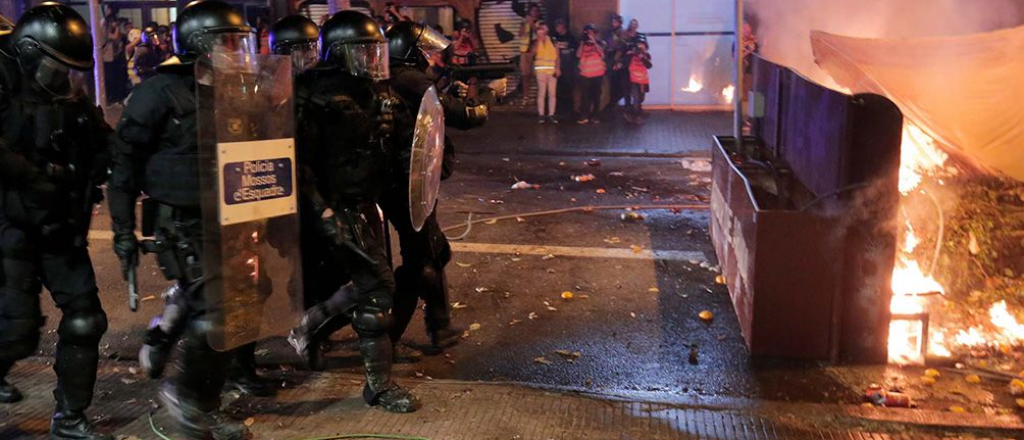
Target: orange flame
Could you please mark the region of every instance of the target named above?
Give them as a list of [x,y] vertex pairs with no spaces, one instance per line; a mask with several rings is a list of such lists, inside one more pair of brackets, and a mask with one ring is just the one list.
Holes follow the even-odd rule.
[[698,93],[703,89],[703,85],[699,78],[698,78],[696,74],[692,74],[689,79],[689,82],[687,86],[682,88],[681,91],[691,93]]
[[723,98],[727,104],[733,104],[735,97],[735,85],[729,84],[722,90],[721,94]]
[[904,125],[901,149],[901,162],[899,174],[899,191],[903,194],[907,194],[919,186],[922,179],[922,174],[927,174],[944,165],[949,156],[936,147],[935,140],[914,124],[908,121]]

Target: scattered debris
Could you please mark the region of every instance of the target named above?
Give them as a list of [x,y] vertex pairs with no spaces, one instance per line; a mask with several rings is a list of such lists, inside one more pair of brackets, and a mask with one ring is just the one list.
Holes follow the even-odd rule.
[[717,284],[723,285],[726,284],[726,280],[724,276],[722,275],[718,275],[715,278],[716,285]]
[[714,316],[712,312],[708,310],[702,310],[698,315],[700,319],[706,322],[709,322],[713,320]]
[[530,312],[528,316],[528,319],[533,320],[537,319],[538,315],[534,312]]
[[543,255],[542,260],[548,260],[556,258],[554,257],[556,256],[552,254],[548,254],[544,256]]
[[650,292],[655,293],[659,293],[660,291],[660,289],[656,287],[652,287],[647,290]]
[[532,189],[539,189],[540,185],[535,184],[531,184],[525,181],[519,181],[512,185],[511,189],[515,190]]
[[521,322],[520,320],[514,318],[507,324],[511,326],[514,325],[515,325]]
[[484,222],[485,224],[489,225],[493,225],[499,222],[497,218],[494,219],[490,219]]
[[478,287],[474,290],[478,293],[483,293],[492,291],[489,288],[485,287]]
[[885,390],[881,385],[875,384],[870,384],[865,390],[865,398],[870,402],[877,406],[892,407],[903,407],[905,408],[913,406],[911,399],[908,395],[898,392]]
[[577,351],[561,350],[556,350],[553,352],[562,357],[565,361],[569,363],[573,363],[577,360],[582,356],[581,352]]
[[621,243],[621,239],[618,237],[612,237],[608,238],[605,238],[603,241],[609,244],[616,244]]
[[460,302],[455,302],[450,305],[453,307],[451,308],[456,310],[459,309],[467,308],[468,307],[467,305]]
[[977,384],[981,383],[981,377],[976,374],[970,374],[965,377],[965,381],[972,384]]
[[688,359],[689,364],[693,365],[697,365],[699,363],[698,356],[698,348],[696,344],[690,346],[690,349]]
[[935,385],[937,381],[935,377],[925,376],[923,376],[920,378],[922,385],[929,386]]
[[566,300],[570,300],[573,299],[573,293],[570,291],[565,291],[561,293],[561,298]]
[[630,247],[634,254],[639,254],[643,251],[643,247],[638,245],[631,245]]
[[478,323],[474,323],[470,325],[469,330],[470,331],[476,331],[481,329],[482,327],[482,325]]
[[129,367],[129,373],[134,374],[138,374],[138,372],[137,368],[133,367]]
[[132,385],[139,381],[138,380],[124,377],[120,379],[122,383],[123,383],[126,385]]
[[595,192],[598,194],[605,194],[606,192],[606,190],[602,188],[601,189],[597,189]]
[[458,267],[465,268],[471,267],[473,265],[470,263],[456,262],[456,264]]
[[245,419],[244,424],[245,426],[250,427],[255,423],[255,418],[253,417],[247,417],[249,418]]
[[609,176],[613,176],[618,177],[624,176],[624,173],[620,171],[617,171],[609,173]]
[[933,378],[937,378],[941,376],[941,374],[938,370],[931,368],[925,370],[924,375],[925,373],[925,376]]
[[571,178],[573,181],[582,183],[583,182],[587,182],[591,181],[596,180],[596,177],[592,174],[583,174],[581,175],[572,175]]
[[710,160],[701,158],[685,158],[680,161],[683,167],[691,171],[700,172],[708,172],[712,171],[712,166]]
[[552,362],[542,356],[541,356],[534,358],[534,362],[539,364],[548,365],[552,364]]
[[259,349],[254,352],[255,355],[258,356],[262,357],[268,355],[270,351],[269,349],[263,348],[264,349]]
[[632,313],[631,311],[630,316],[635,319],[636,317],[636,315],[633,311]]
[[584,164],[588,166],[595,167],[601,166],[602,163],[600,159],[596,158],[592,158],[592,159],[585,161],[584,160]]
[[644,220],[644,216],[636,211],[628,211],[623,213],[620,217],[622,221],[631,222],[638,222]]
[[502,200],[496,199],[490,199],[488,202],[492,204],[502,204],[506,203]]
[[144,302],[156,299],[158,298],[154,295],[149,295],[141,299],[142,302]]
[[1013,396],[1024,396],[1024,380],[1018,379],[1013,379],[1010,383],[1009,387],[1010,389],[1010,394]]
[[949,411],[955,413],[965,413],[966,411],[964,407],[954,405],[949,407]]

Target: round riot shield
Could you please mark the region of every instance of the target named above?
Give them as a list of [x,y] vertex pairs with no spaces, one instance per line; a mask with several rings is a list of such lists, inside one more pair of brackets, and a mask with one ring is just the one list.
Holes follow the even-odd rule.
[[227,350],[271,336],[282,335],[299,322],[303,311],[295,155],[292,82],[280,78],[291,78],[291,58],[282,56],[216,52],[196,62],[200,180],[203,218],[202,263],[207,316],[212,326],[207,335],[211,346],[218,350]]
[[419,231],[433,211],[436,204],[441,179],[445,134],[444,111],[439,100],[436,89],[432,86],[425,92],[417,115],[410,160],[409,175],[409,209],[411,221],[415,230]]

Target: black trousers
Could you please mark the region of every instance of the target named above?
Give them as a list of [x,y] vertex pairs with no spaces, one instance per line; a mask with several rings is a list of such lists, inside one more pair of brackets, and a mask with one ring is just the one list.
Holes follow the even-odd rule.
[[580,116],[582,118],[590,119],[594,117],[598,111],[600,105],[602,84],[604,77],[586,78],[581,76],[580,81],[582,88]]
[[0,319],[0,380],[4,377],[15,362],[31,355],[37,349],[44,320],[40,308],[40,296],[43,286],[49,291],[54,302],[62,313],[54,369],[58,380],[54,395],[60,408],[72,411],[82,411],[91,405],[96,378],[99,342],[106,329],[106,317],[101,307],[94,272],[87,248],[47,244],[43,238],[29,230],[14,225],[0,217]]
[[391,330],[392,341],[396,342],[401,339],[414,314],[420,299],[425,300],[425,320],[428,331],[435,331],[445,329],[450,325],[451,313],[444,270],[451,257],[450,245],[436,218],[436,210],[428,217],[420,231],[415,231],[410,218],[407,185],[395,185],[382,198],[379,203],[388,220],[395,228],[398,234],[402,264],[395,272],[396,288]]

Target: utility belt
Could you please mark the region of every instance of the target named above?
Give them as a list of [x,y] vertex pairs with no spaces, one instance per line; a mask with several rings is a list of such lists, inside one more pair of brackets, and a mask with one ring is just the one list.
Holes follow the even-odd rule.
[[196,210],[184,209],[164,204],[150,198],[142,202],[142,234],[144,239],[140,241],[141,252],[155,255],[161,271],[168,280],[176,280],[190,285],[203,280],[203,265],[201,257],[201,218]]

